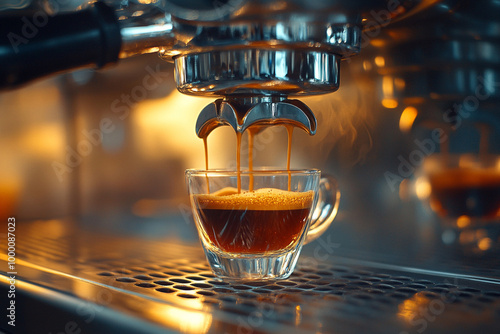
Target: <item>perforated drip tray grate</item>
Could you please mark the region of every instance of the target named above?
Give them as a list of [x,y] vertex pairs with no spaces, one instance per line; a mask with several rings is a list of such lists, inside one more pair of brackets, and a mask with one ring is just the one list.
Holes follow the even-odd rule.
[[94,280],[125,290],[163,300],[178,301],[189,299],[197,300],[211,310],[221,311],[226,318],[235,317],[242,323],[256,314],[269,322],[289,326],[298,331],[308,331],[330,332],[336,330],[344,330],[356,332],[370,328],[369,332],[398,333],[421,333],[424,328],[429,332],[431,327],[438,332],[466,332],[472,328],[483,327],[486,331],[497,332],[500,316],[500,291],[494,282],[482,282],[449,276],[434,276],[430,273],[424,274],[408,273],[404,275],[399,272],[374,268],[361,268],[357,266],[321,264],[313,269],[299,266],[288,280],[275,281],[228,282],[215,278],[204,260],[193,261],[183,260],[144,264],[116,262],[99,263],[99,270],[91,273]]
[[433,299],[438,298],[466,309],[479,310],[500,301],[500,291],[484,290],[460,285],[460,279],[444,278],[441,283],[429,280],[362,270],[354,270],[344,266],[334,266],[322,265],[320,269],[298,268],[288,280],[266,281],[228,282],[216,278],[210,271],[206,262],[193,262],[186,264],[186,260],[140,266],[114,262],[99,264],[100,270],[94,273],[94,280],[124,289],[163,298],[162,295],[168,294],[175,298],[199,299],[204,303],[228,306],[236,310],[241,307],[242,314],[246,307],[254,307],[256,302],[278,300],[280,305],[295,307],[297,303],[306,302],[313,297],[326,300],[343,301],[359,306],[368,306],[371,310],[384,308],[384,306],[399,305],[401,300],[405,300],[417,294],[423,298]]
[[175,331],[197,333],[211,332],[232,333],[281,333],[285,332],[314,333],[468,333],[473,332],[500,333],[500,282],[495,279],[413,269],[330,256],[328,262],[322,263],[302,255],[295,271],[289,279],[273,281],[227,282],[216,278],[211,272],[199,245],[192,245],[119,238],[71,231],[56,238],[39,233],[24,231],[26,238],[18,240],[19,257],[18,278],[98,305],[97,310],[102,306],[132,317],[152,326],[140,331],[147,333],[158,327]]

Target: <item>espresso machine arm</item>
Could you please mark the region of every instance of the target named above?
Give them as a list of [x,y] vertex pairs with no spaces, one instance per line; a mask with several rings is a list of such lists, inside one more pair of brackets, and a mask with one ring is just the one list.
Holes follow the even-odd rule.
[[[397,2],[359,0],[348,2],[337,0],[294,0],[286,1],[268,0],[180,1],[176,0],[128,1],[105,0],[93,3],[89,1],[77,11],[50,16],[39,10],[30,20],[26,17],[2,17],[0,48],[0,88],[12,88],[49,74],[87,66],[101,67],[136,54],[158,52],[163,59],[174,62],[177,87],[180,92],[191,95],[222,97],[222,103],[214,103],[215,107],[225,106],[233,111],[237,121],[233,126],[236,131],[244,131],[251,123],[270,125],[284,122],[300,127],[313,135],[316,126],[314,116],[306,105],[288,97],[323,94],[337,91],[340,83],[340,61],[360,52],[363,30],[377,30],[389,23],[436,2],[424,0]],[[221,115],[225,113],[221,110],[215,110],[210,128],[229,124]],[[205,112],[202,121],[209,121]],[[254,116],[247,117],[251,110]]]
[[80,67],[93,65],[99,67],[116,62],[122,45],[119,24],[113,9],[100,1],[84,10],[51,17],[41,11],[35,12],[31,19],[28,15],[22,17],[16,16],[1,17],[0,34],[0,88],[13,88],[47,75]]
[[[136,1],[119,2],[111,0],[94,2],[81,0],[79,8],[36,8],[5,14],[0,13],[0,90],[14,89],[38,79],[54,74],[85,67],[101,68],[117,62],[121,58],[125,58],[138,54],[158,51],[158,45],[167,46],[173,43],[172,27],[170,15],[158,10],[157,6],[147,6]],[[143,13],[139,17],[136,13]]]

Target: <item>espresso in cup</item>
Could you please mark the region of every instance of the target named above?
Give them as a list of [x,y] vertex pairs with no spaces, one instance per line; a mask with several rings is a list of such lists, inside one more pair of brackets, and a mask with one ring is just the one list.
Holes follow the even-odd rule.
[[247,253],[252,254],[281,251],[293,246],[304,232],[313,203],[314,191],[294,192],[270,188],[264,188],[253,191],[240,192],[235,188],[224,188],[214,193],[193,195],[193,200],[196,204],[201,225],[210,242],[223,251],[230,253]]

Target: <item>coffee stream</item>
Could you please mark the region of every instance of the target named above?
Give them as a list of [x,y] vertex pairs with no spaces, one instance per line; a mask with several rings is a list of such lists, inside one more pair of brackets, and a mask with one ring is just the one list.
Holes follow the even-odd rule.
[[293,130],[293,126],[291,125],[285,125],[287,132],[288,138],[287,136],[288,141],[287,148],[287,161],[288,181],[288,191],[292,190],[291,189],[291,171],[290,167],[291,155],[291,149]]
[[[207,141],[208,135],[203,137],[204,146],[205,160],[205,167],[207,171],[209,167],[208,158],[208,146]],[[206,176],[207,188],[207,192],[210,193],[210,187],[209,182],[208,175]]]
[[[291,171],[290,167],[291,155],[291,148],[293,132],[294,126],[290,124],[283,124],[287,131],[287,169],[289,177],[288,178],[288,191],[292,190],[291,189]],[[253,143],[255,135],[261,130],[261,126],[257,126],[248,129],[248,141],[249,149],[248,158],[249,172],[253,171]],[[241,146],[242,132],[236,132],[237,140],[237,152],[236,156],[237,164],[237,187],[238,193],[241,193]],[[201,139],[203,139],[205,156],[205,165],[207,171],[209,169],[208,148],[208,141],[207,143],[208,134]],[[254,185],[254,179],[253,174],[250,174],[249,183],[249,191],[253,191]],[[211,194],[210,193],[209,182],[207,175],[207,193]]]
[[[248,137],[249,153],[248,159],[249,171],[253,171],[253,144],[254,136],[258,133],[259,129],[260,128],[250,128],[248,133],[249,135]],[[253,191],[254,183],[254,179],[253,174],[250,174],[249,185],[249,191]]]

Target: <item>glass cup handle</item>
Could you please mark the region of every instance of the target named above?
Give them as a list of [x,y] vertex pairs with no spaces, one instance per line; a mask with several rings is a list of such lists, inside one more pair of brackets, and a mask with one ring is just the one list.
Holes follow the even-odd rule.
[[313,212],[309,230],[308,231],[304,244],[306,244],[314,240],[324,233],[331,224],[335,217],[338,211],[340,197],[340,193],[337,182],[332,176],[324,175],[320,181],[318,193],[318,200]]

